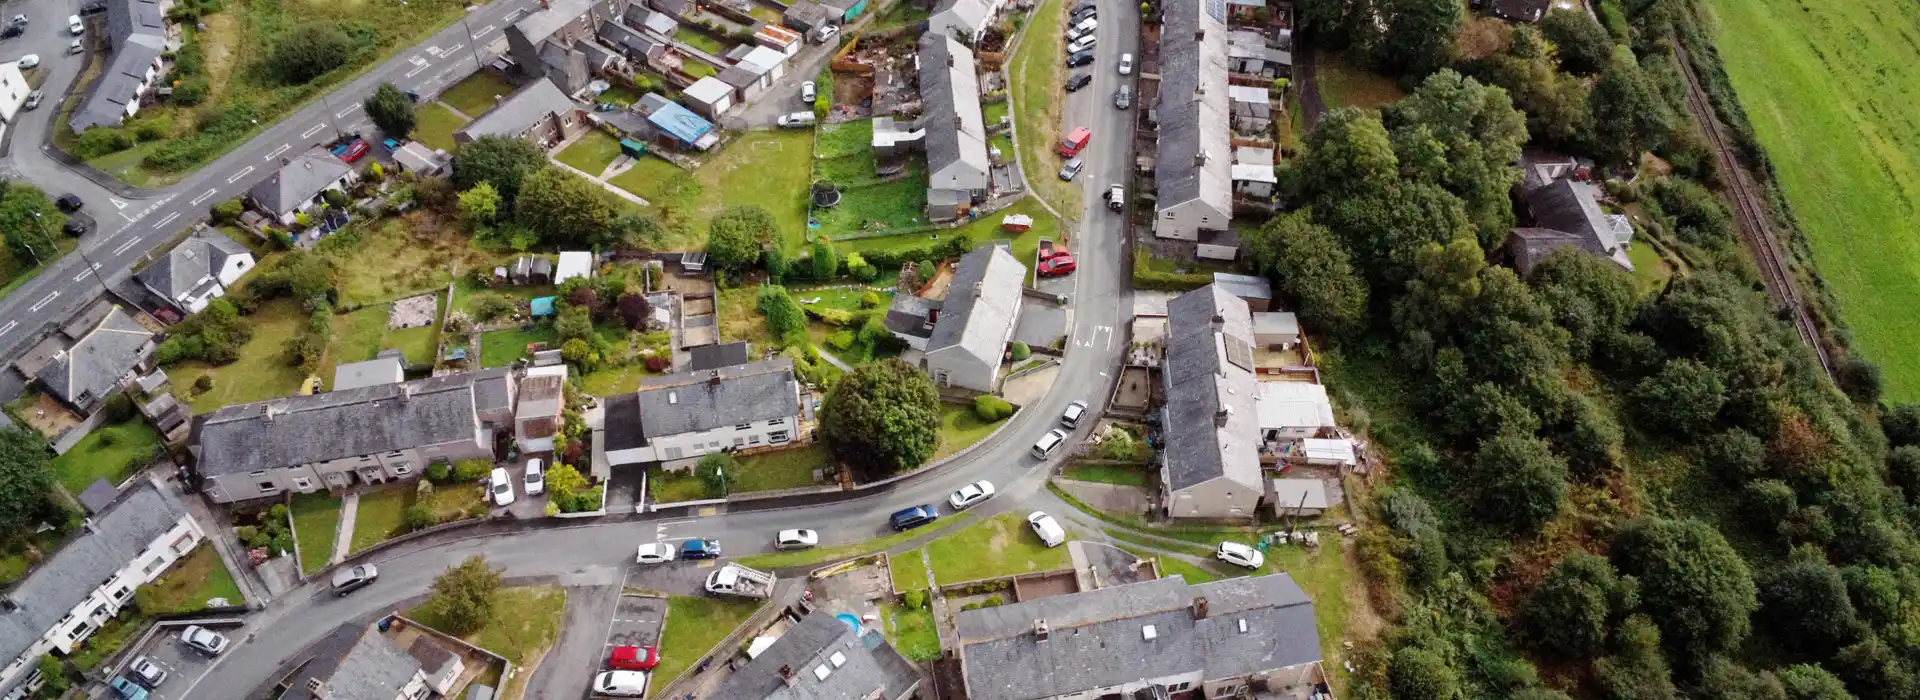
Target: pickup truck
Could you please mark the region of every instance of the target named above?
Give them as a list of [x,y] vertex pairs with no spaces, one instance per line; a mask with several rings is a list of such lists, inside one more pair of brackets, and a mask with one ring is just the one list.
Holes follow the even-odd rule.
[[771,573],[761,571],[730,563],[710,574],[705,583],[705,590],[710,593],[762,599],[770,597],[777,577]]

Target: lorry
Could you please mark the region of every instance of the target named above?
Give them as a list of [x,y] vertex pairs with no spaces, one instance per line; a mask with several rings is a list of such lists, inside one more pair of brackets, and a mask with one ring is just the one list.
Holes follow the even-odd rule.
[[730,563],[711,573],[705,583],[705,590],[712,594],[764,599],[771,596],[777,578],[774,574],[753,569],[736,564]]

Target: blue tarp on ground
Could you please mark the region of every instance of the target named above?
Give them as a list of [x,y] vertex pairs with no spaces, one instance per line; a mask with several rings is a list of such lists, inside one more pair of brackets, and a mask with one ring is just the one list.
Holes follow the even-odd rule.
[[690,146],[712,130],[713,124],[693,113],[677,103],[670,102],[655,111],[648,117],[648,121],[664,133],[679,141],[684,145]]
[[555,297],[550,296],[531,299],[530,306],[531,315],[535,318],[541,318],[555,315]]

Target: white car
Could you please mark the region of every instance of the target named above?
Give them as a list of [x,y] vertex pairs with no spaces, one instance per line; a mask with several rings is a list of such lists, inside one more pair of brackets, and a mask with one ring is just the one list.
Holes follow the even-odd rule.
[[594,680],[593,689],[596,694],[618,697],[644,697],[648,679],[646,672],[636,671],[608,671],[599,674]]
[[819,541],[819,537],[816,531],[808,529],[790,529],[777,532],[775,545],[777,550],[794,550],[811,548],[817,545]]
[[803,81],[800,86],[800,93],[802,101],[808,103],[814,102],[817,96],[816,85],[815,81]]
[[19,68],[24,69],[29,69],[37,67],[40,62],[40,58],[35,54],[27,54],[18,59],[17,63]]
[[183,630],[180,637],[181,641],[198,652],[212,656],[220,654],[229,645],[229,640],[224,636],[211,630],[194,625]]
[[1247,545],[1235,542],[1221,542],[1218,547],[1214,556],[1223,562],[1252,569],[1260,569],[1264,564],[1264,555],[1256,549]]
[[529,461],[525,471],[524,480],[525,493],[530,496],[541,495],[544,490],[544,464],[542,460],[536,458]]
[[664,541],[639,545],[637,551],[636,563],[643,564],[659,564],[673,561],[676,557],[676,549],[673,544]]
[[994,485],[990,481],[982,480],[971,484],[967,485],[950,495],[948,502],[954,510],[959,511],[982,503],[994,496],[996,492]]
[[[1077,400],[1070,403],[1064,411],[1060,420],[1062,425],[1070,429],[1076,428],[1088,409],[1088,404],[1082,400]],[[1111,201],[1111,193],[1108,200]]]
[[1097,18],[1090,17],[1076,25],[1070,30],[1067,36],[1068,40],[1074,40],[1094,33],[1098,26]]
[[1095,46],[1097,42],[1097,36],[1089,34],[1071,42],[1067,47],[1067,53],[1077,53],[1083,51],[1089,50]]
[[1030,514],[1027,519],[1033,531],[1048,548],[1056,547],[1065,542],[1065,531],[1055,519],[1041,511],[1037,511]]
[[777,117],[776,124],[784,128],[806,128],[816,123],[816,115],[812,112],[797,112]]
[[515,502],[515,495],[510,477],[505,469],[497,467],[490,473],[489,490],[492,498],[496,506],[507,506]]
[[84,31],[84,25],[79,15],[72,15],[69,19],[69,30],[72,35],[77,36],[81,35]]
[[1133,57],[1131,53],[1123,53],[1118,64],[1118,71],[1120,75],[1130,75],[1133,68]]

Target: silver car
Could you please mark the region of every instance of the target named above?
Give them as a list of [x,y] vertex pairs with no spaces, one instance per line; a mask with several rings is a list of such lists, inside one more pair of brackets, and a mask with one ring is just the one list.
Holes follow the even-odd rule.
[[1081,171],[1084,167],[1084,163],[1083,159],[1075,157],[1064,164],[1058,174],[1060,179],[1064,181],[1072,181]]
[[180,636],[181,641],[194,650],[209,656],[218,656],[229,644],[229,640],[223,635],[200,626],[192,625],[183,630]]
[[378,578],[379,573],[376,567],[370,564],[365,564],[341,569],[334,574],[331,581],[332,591],[337,596],[343,596],[373,583]]
[[1118,109],[1125,110],[1131,108],[1132,93],[1131,86],[1123,85],[1118,88],[1113,99],[1114,106]]

